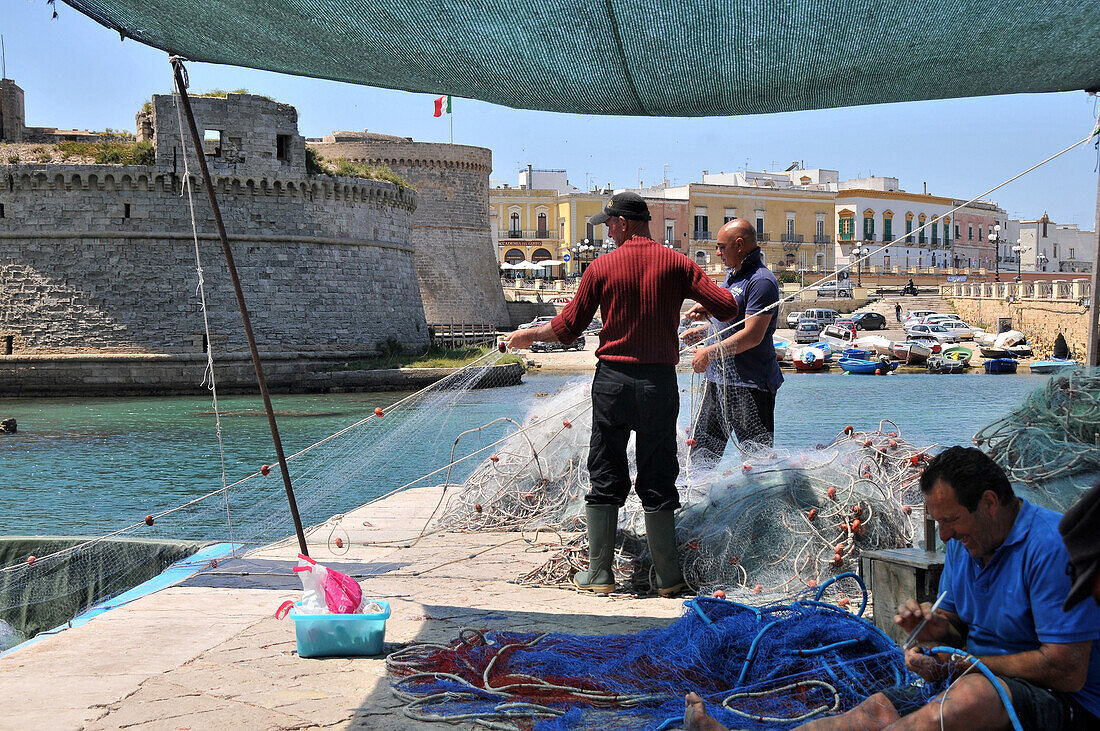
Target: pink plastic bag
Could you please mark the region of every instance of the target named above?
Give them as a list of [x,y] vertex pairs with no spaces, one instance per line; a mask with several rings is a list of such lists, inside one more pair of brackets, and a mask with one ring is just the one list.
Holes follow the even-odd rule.
[[[299,565],[292,569],[302,581],[304,592],[300,606],[304,613],[322,613],[326,610],[331,613],[348,614],[359,612],[362,601],[362,589],[353,578],[343,573],[327,568],[305,555],[299,554]],[[293,602],[284,602],[275,613],[281,619],[293,606]],[[322,596],[324,601],[324,606],[320,605]]]

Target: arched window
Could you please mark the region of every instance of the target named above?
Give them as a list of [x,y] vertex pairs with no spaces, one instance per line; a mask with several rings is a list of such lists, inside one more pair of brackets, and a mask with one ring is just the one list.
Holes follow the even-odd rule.
[[846,209],[839,212],[839,224],[840,240],[845,241],[849,241],[853,240],[854,228],[854,211]]
[[525,260],[525,256],[522,250],[513,248],[508,250],[505,255],[505,261],[510,264],[514,265]]
[[536,263],[549,260],[553,258],[550,252],[544,248],[539,248],[534,251],[532,255],[531,260]]
[[521,238],[522,236],[520,225],[520,213],[514,210],[510,215],[509,237],[514,238]]
[[544,211],[537,214],[537,227],[536,238],[549,238],[549,234],[547,226],[547,215]]
[[698,265],[705,268],[707,263],[707,253],[703,250],[697,250],[695,253],[695,260]]

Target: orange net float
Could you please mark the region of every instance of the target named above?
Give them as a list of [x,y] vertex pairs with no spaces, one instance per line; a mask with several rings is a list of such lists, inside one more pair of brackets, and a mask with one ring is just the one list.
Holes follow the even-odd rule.
[[849,425],[844,428],[843,433],[847,435],[852,435],[854,432],[854,427],[851,425]]
[[270,475],[271,467],[267,464],[263,464],[260,469],[260,473],[264,476]]
[[333,540],[337,548],[343,548],[344,544],[343,540],[341,537],[337,537]]
[[154,522],[154,517],[151,515],[147,515],[144,519],[145,524],[149,526],[153,526],[155,521]]
[[495,463],[499,462],[499,456],[495,454],[491,454],[489,458],[491,462]]
[[685,443],[688,447],[692,447],[696,446],[697,442],[696,440],[692,438],[688,438]]
[[763,589],[762,585],[758,584],[753,587],[753,593],[756,594],[761,594],[763,590]]
[[817,516],[818,512],[816,508],[811,508],[813,509],[810,509],[807,516],[810,521],[814,520]]
[[726,594],[723,590],[719,589],[720,590],[716,590],[712,593],[713,598],[722,599],[726,599]]
[[385,413],[381,407],[377,407],[374,409],[374,413],[376,417],[380,418],[384,417]]
[[831,499],[836,499],[836,487],[830,486],[826,491],[827,497]]
[[27,559],[27,564],[30,565],[34,565],[34,564],[37,560],[36,556],[32,555],[29,555]]
[[742,470],[745,474],[746,473],[750,472],[753,468],[754,467],[750,464],[746,463],[742,465]]
[[568,420],[563,420],[563,427],[567,429],[573,428],[572,427],[572,423]]

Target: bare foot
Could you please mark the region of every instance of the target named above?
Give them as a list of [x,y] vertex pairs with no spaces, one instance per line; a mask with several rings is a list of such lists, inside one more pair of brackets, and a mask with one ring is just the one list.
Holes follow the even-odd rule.
[[685,731],[728,731],[725,727],[708,714],[705,707],[705,702],[697,693],[689,692],[685,698],[685,708],[684,727]]

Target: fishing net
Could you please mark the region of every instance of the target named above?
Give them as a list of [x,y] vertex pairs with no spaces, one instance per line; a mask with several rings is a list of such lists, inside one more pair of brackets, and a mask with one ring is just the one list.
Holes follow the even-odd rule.
[[[161,572],[169,563],[212,543],[226,543],[238,552],[285,539],[294,533],[278,465],[264,466],[257,472],[179,504],[166,487],[163,508],[130,516],[119,528],[102,536],[59,543],[45,539],[23,538],[18,546],[0,554],[0,620],[15,630],[0,632],[0,641],[12,645],[20,634],[29,637],[62,624],[89,607]],[[288,458],[288,465],[303,525],[315,526],[356,507],[390,489],[435,484],[445,472],[462,480],[474,464],[465,451],[452,452],[442,468],[422,476],[420,465],[439,461],[425,446],[424,459],[410,468],[409,455],[422,446],[448,441],[465,426],[469,390],[514,382],[515,374],[493,366],[504,356],[494,349],[473,364],[382,410],[378,410]],[[505,432],[506,422],[482,428],[478,441],[465,440],[463,446],[475,451]],[[163,550],[164,546],[180,546],[173,554]],[[220,483],[220,475],[210,474],[211,482]],[[327,536],[331,543],[340,535]]]
[[[677,515],[677,537],[684,576],[695,592],[721,590],[754,597],[787,598],[856,566],[862,550],[909,546],[920,532],[913,529],[922,512],[918,478],[929,447],[918,448],[899,437],[896,425],[884,422],[871,432],[846,428],[832,443],[805,450],[751,448],[747,453],[736,450],[719,463],[693,458],[684,432],[680,437],[681,469],[678,488],[683,506]],[[454,492],[440,519],[440,526],[454,531],[583,531],[584,497],[589,487],[586,465],[590,428],[588,383],[576,382],[534,408],[523,421],[522,430],[506,437]],[[651,561],[645,539],[644,510],[633,492],[620,512],[615,569],[620,585],[641,592],[650,586]],[[563,537],[563,546],[542,566],[517,580],[532,585],[567,585],[573,573],[587,568],[586,535]]]
[[[899,647],[884,634],[859,616],[820,602],[820,591],[812,598],[755,607],[726,600],[700,597],[685,602],[685,613],[669,626],[621,635],[536,634],[466,629],[450,644],[414,644],[390,655],[387,664],[395,694],[407,703],[403,713],[419,721],[473,721],[484,727],[553,729],[576,728],[626,729],[679,727],[684,715],[684,693],[694,691],[703,696],[712,715],[732,729],[786,729],[816,718],[846,711],[879,690],[912,682]],[[842,577],[859,581],[852,573]]]
[[1052,377],[1043,388],[1036,390],[1014,411],[980,430],[973,438],[974,444],[983,448],[1006,472],[1020,494],[1029,500],[1062,512],[1100,478],[1100,371],[1093,369]]

